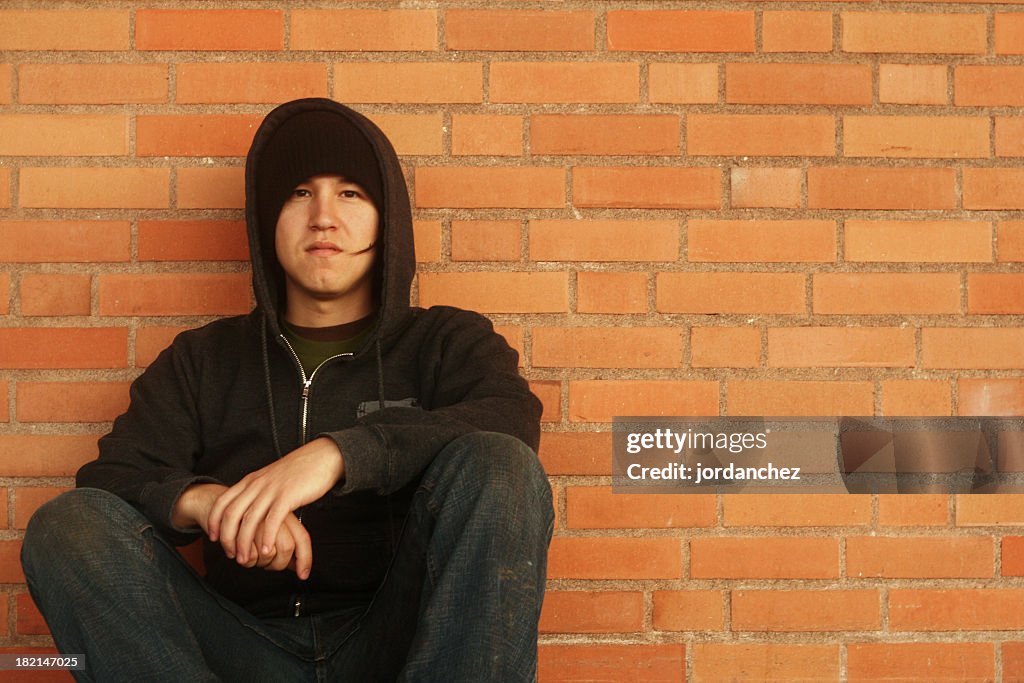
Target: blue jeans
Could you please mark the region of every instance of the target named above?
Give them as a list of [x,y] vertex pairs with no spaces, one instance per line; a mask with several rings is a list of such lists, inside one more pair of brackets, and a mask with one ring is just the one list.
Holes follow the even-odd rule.
[[392,565],[369,607],[298,618],[258,619],[213,591],[139,512],[114,495],[95,489],[75,489],[42,506],[29,523],[21,554],[30,593],[45,616],[60,651],[86,655],[87,670],[75,672],[79,680],[214,681],[531,681],[535,679],[537,626],[546,575],[546,558],[553,520],[550,487],[534,453],[520,441],[502,434],[474,433],[456,439],[443,450],[425,472],[412,502]]

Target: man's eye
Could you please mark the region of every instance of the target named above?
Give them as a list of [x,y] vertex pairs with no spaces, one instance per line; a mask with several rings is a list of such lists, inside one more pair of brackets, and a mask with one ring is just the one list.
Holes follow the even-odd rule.
[[291,195],[294,197],[306,197],[310,196],[309,190],[301,188],[296,188]]
[[342,197],[349,198],[358,198],[360,195],[358,191],[350,189],[340,191]]

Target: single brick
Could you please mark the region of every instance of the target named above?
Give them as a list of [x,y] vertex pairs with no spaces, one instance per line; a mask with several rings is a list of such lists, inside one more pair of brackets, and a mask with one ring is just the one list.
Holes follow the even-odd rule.
[[672,115],[598,115],[542,114],[530,117],[530,149],[532,154],[631,155],[674,155],[679,153],[680,118]]
[[1001,576],[1024,576],[1024,537],[1018,536],[1007,536],[1002,539],[1001,546]]
[[168,102],[168,68],[166,64],[24,64],[18,67],[18,101],[25,104],[143,104]]
[[636,103],[639,99],[639,65],[634,63],[613,62],[494,62],[490,66],[489,101],[496,104],[567,103]]
[[519,261],[521,250],[521,225],[519,221],[451,221],[451,256],[453,261]]
[[284,46],[283,12],[279,10],[212,10],[138,9],[135,15],[135,46],[137,50],[178,50],[197,51],[210,50],[241,51],[282,50]]
[[714,526],[716,521],[716,503],[714,495],[692,495],[682,496],[674,494],[613,493],[608,486],[598,487],[570,486],[566,492],[567,527],[575,529],[630,528],[677,528]]
[[[0,274],[0,315],[9,315],[11,304],[10,300],[11,296],[11,274],[7,271]],[[0,392],[1,397],[4,392]]]
[[798,168],[743,168],[735,167],[731,169],[730,181],[731,203],[732,208],[799,208],[802,204],[802,194],[803,172]]
[[1014,328],[926,328],[922,330],[922,367],[929,369],[1024,369],[1024,355],[1018,353],[1024,343],[1024,329]]
[[685,679],[685,646],[681,644],[628,645],[608,644],[545,644],[538,647],[538,681],[657,681],[661,683],[683,683]]
[[152,363],[160,352],[169,347],[174,337],[189,328],[178,326],[174,327],[152,326],[138,328],[136,335],[135,362],[135,367],[145,367]]
[[[127,262],[130,258],[130,223],[126,221],[71,221],[26,220],[22,221],[0,221],[0,241],[4,246],[0,262],[58,263],[63,262]],[[39,235],[59,235],[62,239],[41,241]]]
[[843,154],[849,157],[929,158],[987,158],[989,154],[989,119],[981,117],[906,116],[844,116],[843,121]]
[[177,207],[186,209],[213,208],[240,209],[245,206],[244,181],[244,168],[240,167],[191,167],[179,169],[177,173]]
[[57,327],[41,328],[23,327],[19,328],[0,328],[0,368],[13,369],[62,369],[123,368],[127,366],[127,328],[79,328]]
[[626,167],[575,167],[573,171],[573,204],[578,207],[597,208],[720,208],[721,202],[720,171],[716,168],[684,168],[674,167],[648,168]]
[[959,495],[955,498],[956,507],[955,518],[957,527],[984,526],[1019,526],[1024,520],[1024,494],[1002,494],[1001,495],[983,496]]
[[958,384],[958,414],[978,416],[1024,416],[1024,380],[1018,379],[959,379]]
[[793,328],[768,328],[768,367],[913,367],[915,360],[915,331],[909,328],[873,327],[858,328],[844,327],[797,327]]
[[642,631],[644,616],[643,594],[639,592],[611,591],[547,591],[539,623],[539,633],[612,633],[635,632]]
[[376,51],[433,51],[437,49],[437,27],[438,19],[436,10],[404,9],[390,9],[383,10],[369,9],[315,10],[296,9],[291,11],[290,50],[371,52]]
[[35,605],[30,594],[26,593],[22,593],[17,596],[17,633],[23,635],[50,635],[50,630],[44,618]]
[[529,224],[529,258],[534,261],[600,261],[604,262],[623,261],[627,262],[646,261],[674,262],[679,256],[679,229],[677,221],[593,220],[531,220]]
[[333,97],[338,100],[353,103],[414,103],[431,104],[454,103],[481,103],[483,98],[483,68],[480,63],[458,62],[437,63],[421,62],[377,63],[373,62],[359,63],[341,62],[335,64]]
[[561,404],[562,390],[562,383],[559,381],[536,380],[529,382],[529,389],[540,399],[542,406],[541,422],[559,422],[562,418]]
[[916,65],[882,64],[879,67],[879,99],[881,103],[927,105],[941,105],[947,103],[948,74],[946,65]]
[[877,496],[878,502],[878,525],[883,526],[908,527],[913,526],[946,526],[949,520],[948,501],[948,496],[937,494],[920,494],[914,495],[882,494]]
[[570,420],[582,422],[611,422],[613,416],[648,415],[657,416],[718,415],[719,386],[717,381],[631,380],[581,380],[569,382],[569,402]]
[[252,141],[253,136],[261,121],[261,116],[243,115],[139,115],[136,119],[136,156],[245,156]]
[[164,168],[96,167],[32,167],[20,169],[19,200],[23,208],[169,208],[169,169]]
[[881,628],[880,600],[878,590],[852,590],[833,589],[829,590],[736,590],[732,592],[732,631],[875,631]]
[[860,314],[960,314],[960,277],[958,273],[818,273],[813,275],[813,309],[815,313],[839,315]]
[[462,114],[452,114],[452,155],[520,156],[523,152],[523,120],[521,116]]
[[12,100],[13,78],[14,67],[10,64],[0,64],[0,104],[10,104]]
[[591,368],[677,368],[682,366],[683,342],[679,328],[635,327],[585,328],[581,327],[561,328],[536,327],[533,331],[532,367]]
[[698,683],[710,683],[714,681],[785,681],[840,680],[840,647],[836,645],[769,643],[698,643],[693,646],[693,682]]
[[413,220],[414,244],[417,262],[422,263],[440,261],[441,255],[442,224],[440,220]]
[[653,625],[656,631],[720,631],[724,626],[723,592],[714,590],[693,590],[671,591],[660,590],[653,593]]
[[695,156],[833,156],[835,152],[835,121],[831,115],[700,114],[694,113],[687,116],[687,154]]
[[654,538],[596,537],[556,537],[552,539],[548,561],[548,578],[605,579],[672,579],[681,577],[680,554],[680,539],[662,537]]
[[847,576],[861,578],[992,578],[995,558],[993,539],[981,537],[877,537],[849,537],[846,542],[846,560]]
[[1008,210],[1024,208],[1024,169],[1014,168],[964,168],[963,173],[963,205],[965,209],[994,210]]
[[42,273],[26,273],[21,280],[21,313],[27,316],[64,316],[89,315],[91,310],[91,276],[75,274]]
[[210,220],[140,220],[138,224],[138,260],[143,261],[245,261],[249,259],[246,229],[244,221]]
[[700,313],[717,314],[730,313],[799,314],[805,312],[805,275],[797,273],[755,273],[731,272],[678,273],[658,273],[656,283],[657,290],[656,303],[657,311],[665,313]]
[[950,416],[952,408],[950,382],[943,380],[883,380],[881,384],[882,390],[882,414],[892,417],[901,416]]
[[836,260],[836,225],[832,220],[717,220],[691,219],[687,227],[687,256],[689,261],[698,262],[768,263],[773,262],[831,262]]
[[853,262],[880,262],[941,263],[974,262],[983,263],[992,261],[992,226],[987,221],[878,221],[846,220],[844,231],[845,235],[844,254],[846,260]]
[[24,422],[105,422],[113,420],[129,407],[128,382],[23,382],[18,382],[16,399],[18,420]]
[[566,274],[559,272],[465,272],[461,273],[419,273],[420,305],[426,307],[440,304],[457,306],[487,313],[506,312],[531,313],[555,313],[568,311],[568,286]]
[[653,63],[648,66],[648,90],[649,100],[654,103],[693,104],[718,102],[719,89],[719,68],[717,64],[703,63],[691,64],[669,63]]
[[1005,314],[1024,313],[1024,275],[1016,273],[969,273],[967,280],[967,308],[969,314]]
[[734,104],[784,104],[869,105],[872,100],[872,78],[871,67],[866,64],[782,64],[726,63],[726,102]]
[[15,50],[46,51],[125,51],[129,49],[129,30],[130,16],[128,10],[79,10],[64,8],[57,10],[0,10],[0,26],[6,27],[0,34],[0,51]]
[[41,114],[0,115],[0,155],[19,156],[115,156],[128,154],[128,116],[121,114],[65,114],[61,115]]
[[1024,54],[1024,13],[1017,12],[1011,13],[996,12],[995,17],[995,50],[997,55],[1017,55]]
[[568,475],[573,474],[611,476],[611,462],[608,456],[612,448],[612,436],[610,432],[542,432],[539,455],[545,471],[549,476]]
[[936,681],[972,681],[995,680],[995,647],[993,643],[971,642],[902,642],[898,643],[850,643],[846,645],[848,680],[855,681],[929,680]]
[[995,121],[995,148],[997,157],[1017,157],[1024,156],[1024,118],[1018,117],[1004,117],[996,116]]
[[526,51],[591,51],[595,45],[594,31],[595,17],[592,11],[461,9],[448,9],[445,14],[445,42],[447,50]]
[[577,277],[577,313],[646,313],[648,309],[647,296],[647,287],[648,277],[646,273],[638,272],[578,272]]
[[0,436],[0,465],[7,476],[18,477],[73,477],[78,469],[87,462],[96,460],[96,434],[84,435],[10,435]]
[[766,579],[797,578],[814,579],[837,578],[839,574],[839,542],[833,538],[791,537],[694,537],[690,542],[691,577],[697,579]]
[[1014,65],[967,65],[954,67],[954,103],[959,106],[1024,106],[1024,66]]
[[443,148],[443,140],[444,130],[443,117],[440,113],[428,114],[397,114],[379,113],[368,116],[372,121],[377,124],[389,139],[399,155],[441,155]]
[[266,62],[260,63],[204,63],[181,63],[176,66],[176,101],[181,104],[234,103],[276,103],[303,97],[327,97],[327,68],[325,64],[311,63]]
[[761,350],[761,334],[759,329],[754,327],[694,327],[691,331],[691,363],[693,367],[756,367],[760,366]]
[[762,17],[762,48],[764,52],[831,52],[833,43],[832,26],[833,15],[829,12],[807,11],[764,11]]
[[861,526],[869,524],[871,520],[871,503],[870,496],[843,494],[806,494],[798,496],[782,496],[770,494],[723,495],[723,513],[724,525],[728,527],[744,526],[753,527],[806,527]]
[[544,167],[417,167],[415,171],[415,206],[422,208],[461,207],[468,208],[562,208],[565,203],[565,173],[563,169]]
[[29,520],[38,508],[53,498],[70,489],[66,487],[39,487],[23,486],[15,489],[14,519],[14,529],[25,529]]
[[986,16],[980,13],[964,14],[936,14],[900,12],[842,12],[840,16],[842,27],[842,49],[847,52],[933,54],[943,53],[962,54],[984,54],[987,50],[987,35]]
[[986,631],[1019,630],[1024,626],[1024,589],[1013,588],[931,590],[927,589],[894,589],[889,591],[889,628],[893,631]]
[[727,385],[728,415],[818,416],[873,415],[873,383],[865,381],[786,381],[764,380],[730,380]]
[[250,276],[244,273],[202,274],[169,273],[165,274],[108,274],[99,276],[99,315],[120,316],[147,315],[152,316],[185,315],[224,315],[244,313],[251,309]]
[[688,11],[666,10],[610,10],[607,15],[607,42],[609,50],[618,51],[682,52],[753,52],[755,47],[754,13],[750,11]]
[[956,207],[956,180],[954,168],[875,168],[853,167],[817,167],[808,169],[808,207],[830,209],[910,209],[914,210],[935,209],[952,209]]

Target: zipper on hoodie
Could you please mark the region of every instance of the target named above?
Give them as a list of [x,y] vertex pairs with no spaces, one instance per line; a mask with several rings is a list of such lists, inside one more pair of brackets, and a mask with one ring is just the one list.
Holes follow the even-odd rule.
[[[320,368],[328,362],[337,358],[351,357],[354,353],[348,352],[331,356],[320,363],[307,378],[305,371],[297,354],[286,336],[282,334],[281,338],[294,359],[299,371],[302,383],[301,402],[301,425],[300,440],[303,445],[307,440],[307,429],[309,396],[312,382]],[[302,599],[302,594],[296,594],[293,605],[293,617],[301,617]],[[302,510],[300,509],[297,515],[298,521],[302,523]]]

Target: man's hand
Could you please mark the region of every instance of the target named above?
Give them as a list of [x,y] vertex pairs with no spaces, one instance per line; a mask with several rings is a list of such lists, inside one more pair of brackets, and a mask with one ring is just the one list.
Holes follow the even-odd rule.
[[344,463],[341,452],[331,439],[321,437],[308,443],[269,465],[248,475],[218,496],[210,509],[205,530],[212,541],[219,541],[226,554],[245,566],[255,566],[266,561],[271,568],[280,564],[277,554],[286,550],[288,543],[284,538],[285,547],[277,547],[283,532],[294,540],[295,570],[300,579],[308,578],[311,565],[308,534],[292,513],[301,506],[314,502],[328,492],[344,475]]
[[[304,571],[307,577],[311,563],[311,544],[308,534],[294,514],[289,513],[279,530],[274,545],[268,553],[262,553],[252,544],[244,562],[239,563],[247,567],[257,566],[271,570],[293,569],[300,577]],[[172,523],[179,528],[186,528],[198,526],[209,536],[209,515],[216,501],[229,488],[219,484],[205,483],[191,486],[185,490],[179,498],[172,514]],[[235,557],[225,551],[226,556]]]

